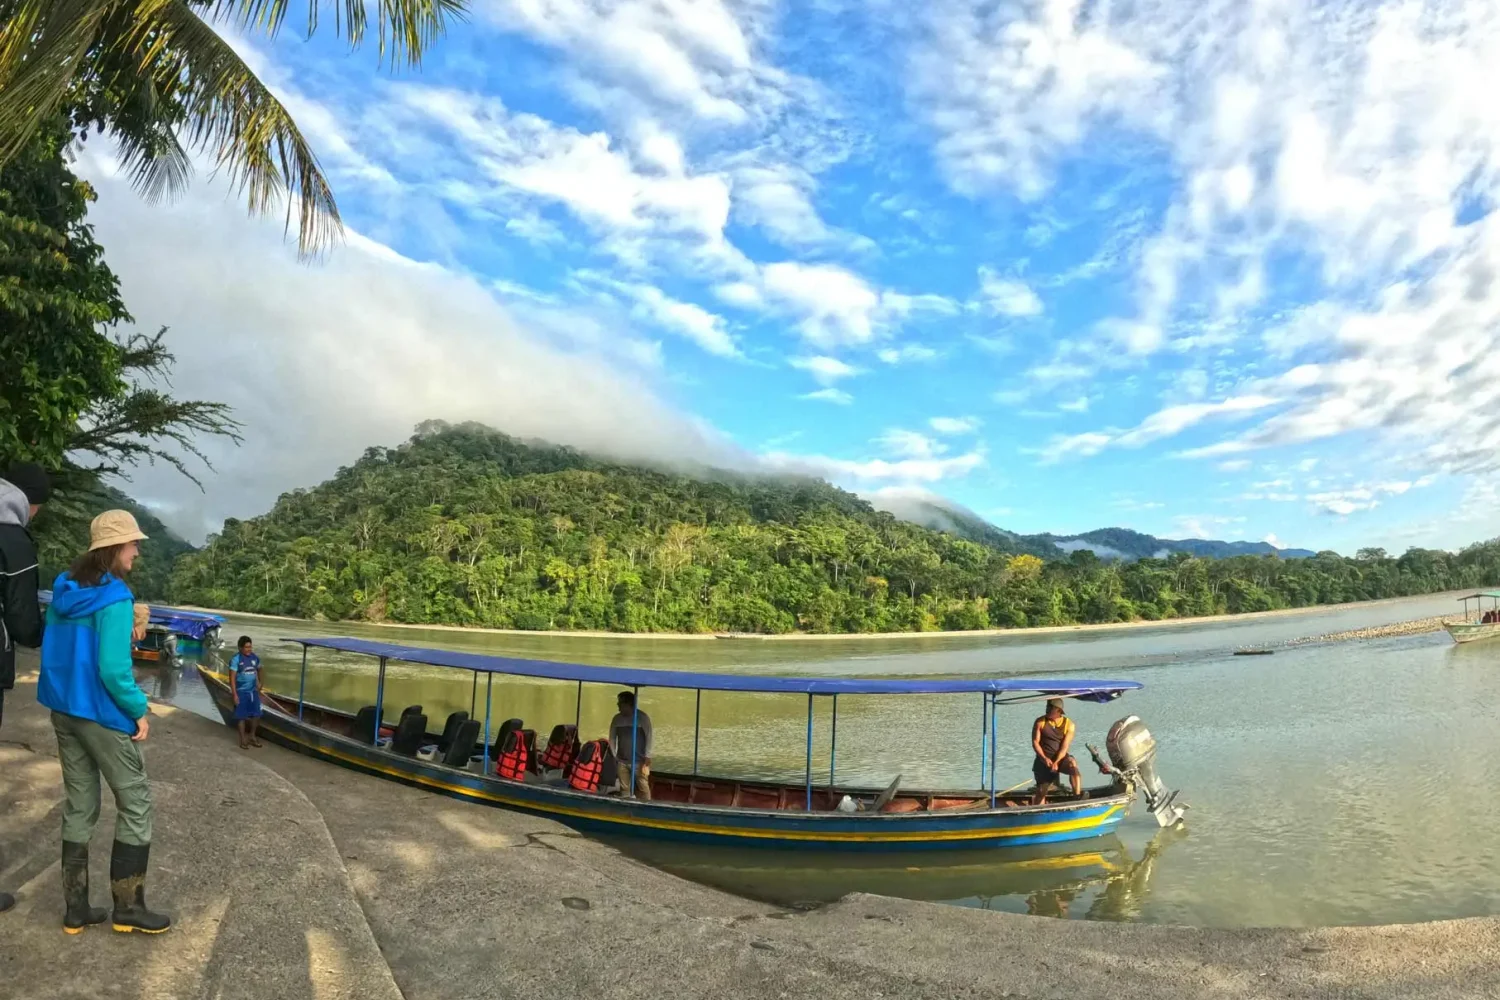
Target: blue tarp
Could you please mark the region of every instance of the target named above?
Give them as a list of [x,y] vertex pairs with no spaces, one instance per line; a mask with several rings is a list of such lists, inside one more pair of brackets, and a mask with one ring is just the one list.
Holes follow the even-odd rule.
[[994,678],[985,677],[917,679],[764,676],[708,673],[584,665],[542,660],[523,659],[408,646],[350,638],[331,637],[327,638],[290,638],[287,642],[414,663],[480,672],[613,685],[625,688],[648,687],[750,692],[814,694],[1024,693],[1043,694],[1105,702],[1143,686],[1140,682],[1118,680],[1042,679],[1028,677]]
[[150,623],[164,628],[171,633],[184,636],[202,642],[211,631],[219,628],[225,621],[222,617],[206,613],[156,606],[150,606]]

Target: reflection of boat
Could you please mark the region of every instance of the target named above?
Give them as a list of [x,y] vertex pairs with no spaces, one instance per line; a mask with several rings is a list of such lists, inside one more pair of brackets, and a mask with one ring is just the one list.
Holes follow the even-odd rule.
[[[633,857],[685,878],[766,902],[801,905],[832,902],[854,891],[925,901],[952,902],[984,908],[1023,908],[1030,914],[1110,920],[1138,919],[1161,851],[1186,833],[1180,825],[1158,832],[1137,861],[1115,835],[1095,839],[1087,849],[1077,843],[1042,845],[986,854],[970,851],[841,855],[835,863],[825,855],[733,851],[692,845],[670,845],[628,838],[611,839],[612,844]],[[1080,896],[1096,893],[1083,914],[1071,913],[1071,906]]]
[[[1152,770],[1155,742],[1135,717],[1117,723],[1108,742],[1115,766],[1112,783],[1038,805],[995,788],[997,706],[1053,696],[1106,702],[1142,685],[1137,682],[974,678],[916,680],[747,676],[587,666],[489,656],[350,639],[296,639],[304,646],[303,685],[309,646],[378,657],[376,703],[353,714],[267,692],[261,732],[280,744],[348,767],[468,800],[546,815],[585,831],[741,846],[876,850],[897,848],[1009,848],[1095,837],[1112,832],[1124,817],[1139,787],[1163,826],[1178,822],[1183,812]],[[476,721],[454,712],[441,738],[432,736],[419,707],[403,712],[388,747],[383,740],[385,669],[389,660],[466,670],[491,679],[496,674],[577,682],[598,683],[634,690],[643,687],[797,695],[808,700],[808,736],[805,781],[793,784],[708,776],[692,773],[652,773],[650,801],[578,789],[558,775],[541,776],[519,720],[492,730],[487,692],[482,744],[475,741]],[[811,767],[815,698],[831,698],[836,752],[838,694],[890,695],[977,693],[983,698],[983,747],[989,758],[987,787],[946,791],[900,789],[900,776],[884,790],[814,782]],[[226,722],[233,712],[224,675],[200,666],[204,682]],[[492,754],[526,762],[513,768],[520,780],[490,774]],[[414,756],[419,746],[446,743],[442,756],[453,766]]]
[[[1500,591],[1484,591],[1460,599],[1464,608],[1464,622],[1445,622],[1444,627],[1456,643],[1465,643],[1500,636]],[[1485,599],[1491,600],[1491,608],[1486,612],[1482,606]],[[1471,614],[1468,604],[1469,600],[1475,602],[1475,608]]]

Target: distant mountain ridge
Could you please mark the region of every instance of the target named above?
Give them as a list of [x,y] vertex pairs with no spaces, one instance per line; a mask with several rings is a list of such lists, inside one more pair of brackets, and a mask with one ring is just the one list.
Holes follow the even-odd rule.
[[1000,528],[962,506],[928,496],[881,496],[876,504],[902,519],[1004,551],[1030,553],[1045,559],[1064,559],[1074,552],[1087,549],[1102,560],[1131,562],[1147,558],[1164,558],[1175,552],[1185,552],[1198,557],[1211,558],[1275,554],[1284,559],[1308,558],[1316,555],[1314,551],[1297,548],[1279,548],[1266,542],[1230,541],[1203,539],[1166,539],[1125,528],[1109,527],[1072,535],[1041,534],[1023,535]]

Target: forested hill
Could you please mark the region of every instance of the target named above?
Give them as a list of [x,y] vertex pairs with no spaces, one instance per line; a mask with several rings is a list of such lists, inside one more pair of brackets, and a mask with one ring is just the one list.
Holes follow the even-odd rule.
[[717,471],[696,477],[601,461],[563,447],[525,443],[474,424],[452,427],[433,421],[399,449],[375,448],[317,488],[283,495],[268,515],[231,522],[202,549],[179,559],[170,584],[174,600],[213,607],[331,619],[354,618],[515,628],[638,631],[893,631],[1102,622],[1257,610],[1409,594],[1493,583],[1500,577],[1500,542],[1471,547],[1458,555],[1414,549],[1397,560],[1372,551],[1350,560],[1329,552],[1290,562],[1271,555],[1212,560],[1177,552],[1164,561],[1104,562],[1085,550],[1051,561],[1008,549],[1003,531],[984,544],[902,521],[827,483],[805,479],[758,479]]

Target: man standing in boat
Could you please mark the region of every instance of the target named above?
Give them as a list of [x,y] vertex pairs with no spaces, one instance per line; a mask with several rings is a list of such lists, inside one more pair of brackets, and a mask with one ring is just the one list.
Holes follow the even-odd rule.
[[613,718],[610,728],[611,741],[617,762],[620,787],[624,796],[631,797],[632,762],[634,765],[634,796],[647,801],[651,800],[650,777],[650,755],[652,747],[652,725],[649,715],[637,708],[635,693],[628,691],[619,693],[617,701],[618,712]]
[[1045,714],[1036,720],[1033,727],[1032,744],[1036,756],[1032,767],[1037,789],[1033,799],[1034,804],[1044,804],[1049,791],[1057,786],[1061,772],[1070,776],[1073,795],[1078,796],[1082,791],[1082,776],[1076,761],[1068,752],[1076,732],[1074,724],[1065,714],[1062,699],[1053,698],[1047,701]]

